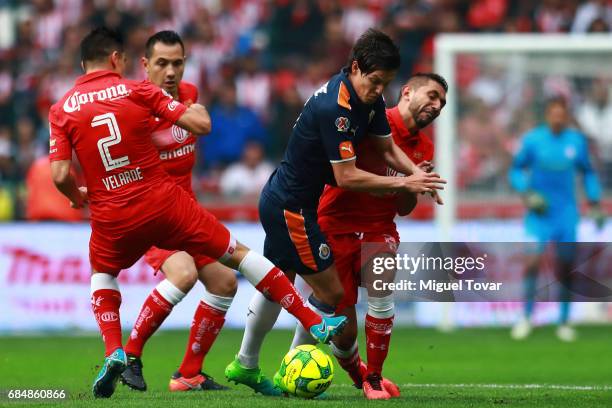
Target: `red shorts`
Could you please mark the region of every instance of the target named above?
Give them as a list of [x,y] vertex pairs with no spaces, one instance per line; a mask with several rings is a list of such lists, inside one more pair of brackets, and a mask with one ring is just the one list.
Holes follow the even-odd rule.
[[[155,247],[151,247],[144,256],[145,262],[151,266],[154,270],[155,274],[160,270],[164,262],[172,255],[176,253],[182,251],[176,250],[167,250]],[[216,262],[216,260],[207,256],[203,255],[198,255],[193,257],[195,262],[196,269],[199,270],[203,267],[209,264]]]
[[[332,250],[338,275],[344,289],[344,296],[337,308],[338,311],[354,306],[357,302],[358,298],[358,289],[361,284],[361,270],[364,263],[379,254],[386,253],[396,254],[397,250],[397,245],[399,242],[399,236],[397,231],[390,231],[386,233],[356,233],[329,235],[327,237],[328,242]],[[368,253],[362,255],[362,244],[372,243],[381,244],[367,247]]]
[[149,211],[153,208],[157,209],[155,214],[139,224],[128,229],[123,227],[120,219],[116,225],[99,225],[92,221],[92,232],[90,240],[90,262],[95,271],[116,275],[123,269],[129,268],[153,246],[167,250],[186,251],[198,261],[204,255],[214,260],[231,255],[235,249],[235,243],[226,227],[222,224],[209,212],[203,208],[182,188],[173,185],[160,187],[161,195],[148,198],[146,202],[139,203],[143,211]]

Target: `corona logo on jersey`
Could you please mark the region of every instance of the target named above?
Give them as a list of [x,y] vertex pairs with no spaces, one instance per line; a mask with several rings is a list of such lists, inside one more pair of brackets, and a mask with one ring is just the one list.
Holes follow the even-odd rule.
[[127,88],[125,84],[117,84],[101,90],[88,92],[89,93],[80,93],[79,91],[75,91],[72,95],[65,100],[63,108],[66,113],[71,113],[76,111],[80,111],[82,105],[98,101],[111,100],[124,97],[128,95],[130,91]]

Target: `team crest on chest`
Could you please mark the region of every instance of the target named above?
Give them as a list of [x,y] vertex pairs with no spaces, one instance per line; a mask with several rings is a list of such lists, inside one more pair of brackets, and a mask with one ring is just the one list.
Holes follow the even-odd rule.
[[182,143],[188,138],[189,134],[189,132],[184,129],[180,128],[179,126],[173,125],[171,129],[172,135],[174,140],[178,143]]
[[347,132],[350,128],[350,122],[348,118],[347,117],[339,116],[335,121],[335,127],[336,125],[338,131],[343,132]]
[[576,156],[576,149],[572,146],[567,146],[565,149],[565,154],[566,158],[570,159],[574,159]]
[[319,245],[319,256],[322,260],[326,260],[330,257],[331,253],[330,247],[327,244],[323,243]]

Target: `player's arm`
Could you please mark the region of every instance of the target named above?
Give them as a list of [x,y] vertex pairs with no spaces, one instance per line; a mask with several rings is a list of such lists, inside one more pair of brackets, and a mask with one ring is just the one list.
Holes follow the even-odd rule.
[[337,185],[342,188],[349,190],[376,193],[408,192],[415,193],[419,193],[432,192],[438,190],[442,190],[446,181],[441,179],[437,173],[424,173],[403,177],[394,177],[380,176],[367,172],[356,167],[356,159],[332,162],[332,167]]
[[188,107],[176,100],[169,94],[147,80],[134,85],[133,91],[130,95],[136,102],[150,109],[153,116],[157,116],[177,125],[190,132],[197,135],[202,134],[209,133],[211,129],[211,122],[209,114],[204,106],[196,103],[192,104]]
[[69,199],[73,208],[82,208],[87,202],[87,191],[85,188],[79,189],[75,179],[71,171],[72,146],[69,138],[62,126],[55,108],[53,106],[49,113],[49,129],[50,133],[49,146],[49,157],[51,164],[51,177],[57,189],[65,196]]
[[176,122],[177,125],[184,129],[189,131],[195,135],[204,135],[210,133],[212,129],[212,126],[210,116],[206,108],[200,104],[194,103],[189,106]]
[[57,189],[65,196],[69,199],[73,208],[83,208],[88,200],[87,191],[85,187],[79,188],[73,175],[71,172],[71,160],[58,160],[51,162],[51,169],[52,179]]
[[420,173],[424,171],[418,167],[394,142],[392,136],[385,137],[373,136],[374,144],[377,150],[384,160],[387,165],[398,172],[408,175]]

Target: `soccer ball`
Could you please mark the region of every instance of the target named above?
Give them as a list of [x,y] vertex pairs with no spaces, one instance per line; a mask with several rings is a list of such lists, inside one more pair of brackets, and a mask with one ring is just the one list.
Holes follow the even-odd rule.
[[300,345],[288,352],[284,357],[275,379],[278,387],[283,391],[289,394],[304,398],[313,398],[327,390],[331,384],[334,370],[331,358],[322,350],[312,345]]

